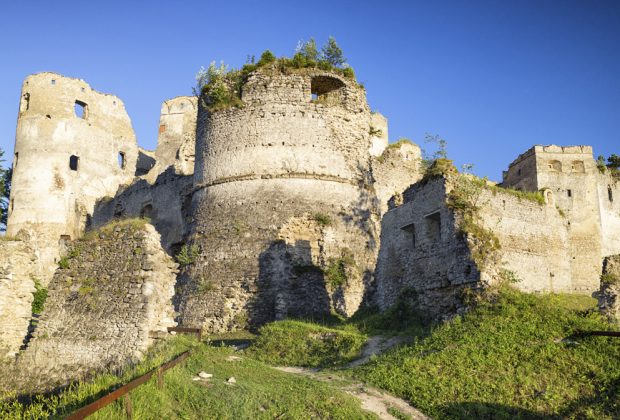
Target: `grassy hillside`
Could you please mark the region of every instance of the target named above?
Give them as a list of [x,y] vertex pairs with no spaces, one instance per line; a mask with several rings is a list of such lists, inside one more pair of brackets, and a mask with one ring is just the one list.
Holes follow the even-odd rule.
[[[104,375],[87,384],[78,384],[56,397],[40,398],[28,406],[17,403],[0,403],[0,418],[33,418],[60,417],[91,400],[97,394],[144,372],[188,348],[194,348],[193,356],[166,374],[165,389],[158,390],[154,381],[131,392],[135,417],[140,418],[360,418],[371,416],[359,409],[359,402],[331,384],[277,371],[265,364],[339,368],[339,374],[360,379],[410,401],[412,405],[434,418],[620,418],[620,339],[603,337],[573,338],[575,331],[613,328],[593,310],[595,301],[587,296],[565,295],[527,295],[505,286],[482,299],[466,316],[432,327],[418,323],[415,312],[402,301],[385,314],[360,314],[347,322],[334,320],[327,325],[298,321],[280,321],[263,327],[253,346],[242,352],[234,352],[231,348],[199,343],[185,337],[177,337],[155,348],[144,362],[122,376]],[[370,363],[353,369],[341,367],[358,355],[366,338],[374,334],[414,336],[413,342],[371,359]],[[118,418],[124,413],[120,402],[100,412],[97,418]],[[191,381],[200,370],[215,375],[207,382]],[[230,355],[242,356],[240,361],[228,361]],[[230,376],[237,378],[234,385],[225,383]]]
[[[0,402],[0,418],[7,419],[36,418],[61,418],[115,387],[115,384],[124,383],[173,357],[188,348],[193,348],[193,354],[184,363],[166,372],[163,390],[158,389],[154,379],[130,392],[134,418],[147,419],[174,418],[185,419],[214,418],[221,419],[260,418],[271,419],[275,418],[292,419],[313,417],[320,418],[375,418],[370,414],[361,410],[359,401],[326,383],[292,375],[278,371],[259,361],[242,356],[240,360],[228,360],[229,356],[240,356],[229,347],[216,347],[198,343],[187,337],[175,337],[152,351],[146,360],[130,372],[120,377],[115,375],[100,375],[91,382],[78,384],[57,396],[37,398],[31,405],[14,402]],[[98,419],[125,418],[124,406],[121,399],[88,418]],[[192,381],[201,370],[214,375],[208,381]],[[236,382],[232,385],[226,381],[233,376]]]
[[[371,359],[369,364],[340,373],[353,376],[408,400],[415,407],[435,418],[531,418],[553,416],[580,418],[620,418],[620,339],[602,337],[570,338],[577,330],[599,330],[613,328],[594,311],[595,300],[587,296],[571,295],[540,295],[524,294],[506,286],[490,294],[465,316],[431,328],[421,326],[414,313],[402,302],[384,314],[358,316],[344,324],[329,326],[334,331],[346,330],[350,334],[375,334],[382,333],[415,335],[414,342]],[[263,330],[254,354],[273,364],[307,365],[308,356],[298,349],[299,331],[311,331],[317,325],[297,322],[276,324]],[[321,362],[318,351],[312,359],[312,366],[331,366],[348,361],[350,356],[336,361],[331,353],[327,361]],[[358,349],[350,346],[348,352]]]
[[569,338],[576,330],[610,329],[610,325],[590,309],[595,301],[589,297],[569,295],[527,295],[506,287],[490,301],[481,302],[477,308],[463,317],[436,327],[428,336],[418,339],[412,344],[375,358],[371,363],[355,370],[354,375],[404,398],[427,414],[437,418],[502,418],[552,416],[587,418],[619,418],[620,411],[620,339],[607,337]]

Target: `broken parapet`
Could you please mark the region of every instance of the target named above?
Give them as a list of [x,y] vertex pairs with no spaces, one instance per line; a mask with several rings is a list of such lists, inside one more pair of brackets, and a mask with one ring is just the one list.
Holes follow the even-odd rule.
[[20,375],[27,375],[30,388],[17,384],[23,391],[46,390],[84,376],[91,372],[107,369],[117,369],[139,360],[154,340],[167,334],[167,327],[175,326],[172,302],[177,265],[161,248],[159,235],[152,226],[140,219],[116,222],[88,235],[84,239],[70,244],[66,258],[60,259],[59,266],[49,286],[49,294],[38,325],[26,350],[18,356],[15,367]]

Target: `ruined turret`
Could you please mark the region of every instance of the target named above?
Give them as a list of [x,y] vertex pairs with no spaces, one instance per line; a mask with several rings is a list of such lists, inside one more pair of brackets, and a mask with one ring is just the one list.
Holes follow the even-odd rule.
[[217,331],[253,325],[288,316],[324,316],[333,311],[350,316],[359,306],[371,276],[377,239],[372,215],[376,212],[376,200],[370,179],[371,117],[364,90],[353,80],[332,72],[310,69],[282,71],[275,67],[252,72],[242,87],[242,105],[210,112],[203,98],[199,104],[193,206],[193,227],[190,236],[192,259],[182,276],[179,301],[182,323]]

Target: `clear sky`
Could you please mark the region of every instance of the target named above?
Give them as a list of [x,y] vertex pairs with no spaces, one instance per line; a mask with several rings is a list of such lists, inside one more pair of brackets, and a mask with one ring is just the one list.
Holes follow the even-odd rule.
[[397,1],[205,1],[35,1],[1,1],[0,14],[0,147],[12,155],[21,83],[28,74],[49,70],[86,80],[94,89],[119,96],[125,103],[141,146],[152,150],[155,146],[161,102],[169,97],[190,94],[196,71],[213,60],[222,60],[238,68],[249,56],[270,48],[277,56],[291,56],[298,40],[314,37],[320,45],[331,35],[335,36],[359,79],[366,85],[370,107],[388,117],[390,142],[406,136],[424,147],[424,133],[438,134],[447,140],[449,156],[459,165],[472,162],[476,174],[498,180],[509,163],[533,144],[592,145],[596,155],[620,154],[620,1],[581,0]]

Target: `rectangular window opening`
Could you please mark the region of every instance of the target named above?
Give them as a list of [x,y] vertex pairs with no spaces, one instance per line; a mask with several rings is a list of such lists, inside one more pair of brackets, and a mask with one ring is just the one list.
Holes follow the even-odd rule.
[[572,191],[571,189],[567,189],[567,195],[568,197],[572,197]]
[[74,110],[76,117],[83,119],[88,119],[88,105],[84,102],[77,100],[76,99],[74,107]]
[[415,226],[413,222],[400,228],[410,236],[410,240],[411,246],[415,248],[416,242],[415,230]]
[[120,169],[125,169],[126,165],[125,153],[123,152],[119,152],[118,155],[118,164]]
[[78,170],[78,166],[79,158],[78,156],[72,155],[71,157],[70,155],[69,166],[72,171],[76,171]]
[[441,219],[440,212],[439,211],[425,216],[426,224],[427,235],[428,239],[434,242],[437,242],[441,240]]

